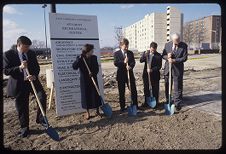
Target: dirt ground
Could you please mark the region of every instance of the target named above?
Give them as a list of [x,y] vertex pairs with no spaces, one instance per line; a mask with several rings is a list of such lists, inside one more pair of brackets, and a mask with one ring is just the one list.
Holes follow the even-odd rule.
[[[179,113],[176,113],[172,116],[165,116],[161,105],[157,110],[147,108],[145,111],[140,111],[136,117],[128,117],[127,113],[119,114],[118,92],[115,80],[115,73],[104,75],[105,99],[112,107],[113,111],[113,117],[109,119],[105,117],[94,117],[89,120],[84,120],[84,114],[77,114],[61,117],[56,117],[54,104],[51,109],[46,113],[50,124],[57,130],[61,138],[61,142],[57,142],[50,139],[45,132],[44,128],[35,123],[36,109],[37,107],[34,99],[30,105],[30,125],[31,135],[27,138],[21,139],[17,137],[17,132],[19,128],[18,118],[15,109],[13,100],[4,96],[4,146],[16,150],[97,150],[101,149],[114,150],[112,149],[121,150],[138,150],[145,149],[149,150],[156,149],[217,149],[221,147],[222,143],[222,120],[214,115],[193,108],[189,108],[189,98],[186,98],[187,94],[198,91],[221,91],[221,68],[220,68],[199,71],[189,70],[184,73],[184,97],[186,100],[186,104]],[[138,93],[138,100],[140,105],[144,101],[143,94],[143,85],[141,76],[141,72],[136,72],[136,81]],[[164,80],[160,79],[160,103],[164,102]],[[41,76],[42,83],[45,85],[45,78]],[[50,89],[46,89],[47,94],[49,98]],[[95,111],[92,111],[91,115],[95,115]],[[128,97],[128,89],[126,92]],[[127,104],[129,105],[128,99]]]

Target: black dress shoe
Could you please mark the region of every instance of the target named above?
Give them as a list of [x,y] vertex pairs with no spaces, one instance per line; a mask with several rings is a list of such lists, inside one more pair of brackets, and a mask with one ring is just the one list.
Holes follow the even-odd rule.
[[146,103],[144,103],[140,106],[143,108],[147,108],[148,106],[148,104]]
[[141,109],[143,108],[137,106],[137,110],[139,110],[143,111],[145,109]]
[[27,127],[23,127],[25,128],[22,128],[18,134],[19,137],[23,138],[27,137],[30,133],[29,128]]
[[181,106],[180,104],[179,104],[175,106],[177,111],[180,111],[182,107]]
[[120,111],[120,113],[124,113],[126,110],[126,108],[121,108]]

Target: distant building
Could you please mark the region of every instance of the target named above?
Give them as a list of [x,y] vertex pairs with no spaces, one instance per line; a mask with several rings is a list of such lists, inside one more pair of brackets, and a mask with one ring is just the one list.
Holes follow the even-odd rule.
[[205,49],[219,49],[221,40],[220,41],[221,35],[221,16],[219,15],[212,15],[210,16],[204,17],[199,19],[187,22],[184,26],[184,31],[183,38],[184,36],[184,41],[188,44],[189,48],[196,49],[200,49],[198,48]]
[[132,50],[137,50],[140,52],[144,51],[150,48],[149,47],[149,46],[152,41],[156,42],[158,45],[158,52],[160,52],[161,53],[163,49],[166,42],[171,40],[170,39],[170,35],[175,32],[181,35],[182,38],[183,30],[183,14],[176,8],[169,6],[167,8],[167,12],[165,13],[153,13],[145,15],[144,18],[131,25],[127,27],[123,28],[123,34],[129,41],[129,48]]
[[170,39],[171,34],[176,33],[180,34],[180,39],[183,40],[183,13],[182,13],[176,8],[168,6],[167,9],[167,42],[170,41],[171,37]]

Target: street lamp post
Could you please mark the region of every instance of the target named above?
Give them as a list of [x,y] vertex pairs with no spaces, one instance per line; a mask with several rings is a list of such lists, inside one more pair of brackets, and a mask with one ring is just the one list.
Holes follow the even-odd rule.
[[45,37],[46,51],[46,60],[48,60],[48,55],[47,57],[48,52],[47,43],[47,39],[46,26],[46,22],[45,9],[47,6],[45,3],[42,7],[44,10],[44,23]]

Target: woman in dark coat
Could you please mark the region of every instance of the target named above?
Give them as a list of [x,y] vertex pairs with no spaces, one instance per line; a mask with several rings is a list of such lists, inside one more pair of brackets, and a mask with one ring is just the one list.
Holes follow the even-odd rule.
[[[76,58],[76,60],[73,64],[73,69],[77,70],[79,67],[80,73],[80,82],[81,94],[81,98],[82,108],[87,110],[86,118],[87,120],[91,118],[90,117],[89,109],[93,109],[96,108],[96,114],[100,116],[99,109],[99,108],[102,104],[101,105],[101,100],[96,90],[92,81],[91,77],[92,75],[94,79],[97,85],[98,85],[97,79],[97,75],[99,71],[99,68],[97,60],[97,56],[93,55],[93,51],[94,47],[92,44],[86,44],[84,47],[83,51],[82,49],[82,54]],[[90,75],[83,60],[83,58],[84,58],[91,72],[91,74]]]

